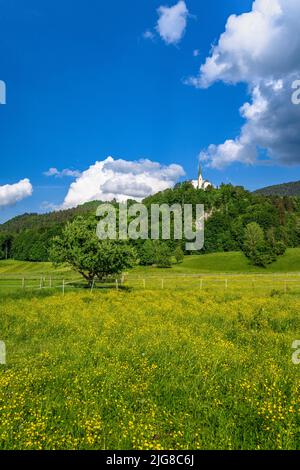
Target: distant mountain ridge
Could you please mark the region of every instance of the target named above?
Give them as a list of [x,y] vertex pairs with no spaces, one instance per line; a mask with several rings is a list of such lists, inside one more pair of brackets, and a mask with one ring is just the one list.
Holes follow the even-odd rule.
[[254,191],[254,194],[258,194],[266,196],[300,196],[300,181],[295,181],[297,182],[292,182],[275,185],[259,189],[259,190]]

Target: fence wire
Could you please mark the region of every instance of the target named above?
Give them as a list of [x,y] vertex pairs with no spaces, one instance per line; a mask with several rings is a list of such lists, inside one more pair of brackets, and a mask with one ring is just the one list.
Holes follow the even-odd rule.
[[94,279],[92,285],[88,285],[82,278],[78,277],[64,279],[60,277],[44,276],[0,275],[0,294],[2,289],[11,291],[20,290],[26,291],[30,290],[34,291],[53,290],[64,293],[72,290],[85,289],[95,290],[100,288],[115,289],[129,288],[134,289],[157,290],[187,290],[209,292],[218,292],[251,291],[258,294],[265,291],[291,293],[300,293],[300,274],[274,275],[259,275],[255,276],[247,275],[186,275],[150,276],[135,276],[127,275],[102,281]]

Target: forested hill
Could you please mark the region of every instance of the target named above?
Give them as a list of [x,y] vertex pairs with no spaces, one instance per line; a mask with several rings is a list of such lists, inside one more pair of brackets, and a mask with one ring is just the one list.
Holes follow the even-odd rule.
[[[300,197],[278,196],[268,196],[251,193],[243,188],[230,185],[223,185],[219,188],[210,188],[206,191],[196,189],[188,182],[177,184],[174,188],[156,194],[145,199],[144,203],[148,206],[152,204],[204,204],[206,212],[211,214],[205,225],[205,240],[204,253],[238,251],[243,247],[246,226],[252,222],[256,222],[262,229],[266,238],[274,243],[281,240],[287,247],[300,247]],[[65,224],[79,215],[95,214],[99,202],[95,201],[73,209],[40,215],[36,214],[27,214],[15,218],[0,226],[0,258],[10,257],[15,259],[27,261],[48,261],[48,253],[53,237],[60,234]],[[172,239],[169,243],[171,250],[176,248],[176,243]],[[139,246],[145,242],[140,241]]]
[[0,259],[11,258],[27,261],[47,261],[49,249],[53,237],[60,235],[62,230],[66,223],[73,220],[80,215],[84,216],[95,212],[99,204],[98,200],[71,209],[52,212],[44,214],[26,214],[15,217],[5,223],[0,225]]
[[75,208],[64,210],[50,212],[45,214],[27,213],[17,216],[6,222],[0,225],[0,232],[20,233],[25,230],[38,229],[46,229],[58,225],[60,226],[80,215],[83,215],[94,212],[100,203],[99,201],[94,201],[86,203]]
[[299,196],[300,198],[300,181],[296,181],[296,182],[285,183],[283,184],[266,187],[258,190],[253,193],[255,194],[259,194],[267,196],[273,196],[271,195],[280,196]]

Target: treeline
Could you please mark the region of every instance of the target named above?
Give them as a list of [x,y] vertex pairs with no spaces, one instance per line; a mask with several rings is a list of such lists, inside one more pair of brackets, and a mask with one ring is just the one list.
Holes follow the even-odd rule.
[[[250,223],[255,223],[260,230],[266,244],[274,246],[274,251],[282,251],[284,247],[295,247],[300,246],[300,198],[294,197],[265,196],[248,192],[243,188],[230,185],[222,185],[219,189],[210,188],[206,191],[195,189],[188,181],[177,185],[172,189],[161,192],[145,199],[144,203],[148,206],[152,204],[204,204],[207,217],[205,228],[205,245],[201,253],[207,253],[245,250],[245,230]],[[78,216],[94,215],[99,202],[93,202],[65,211],[54,212],[42,215],[30,214],[15,218],[0,227],[0,258],[12,258],[20,260],[37,261],[47,261],[49,257],[49,250],[53,237],[60,235],[67,222],[71,222]],[[142,240],[132,242],[138,253],[141,261],[145,264],[149,264],[158,257],[166,257],[161,247],[151,246]],[[180,242],[173,240],[164,243],[173,254],[177,249],[178,258],[185,246],[185,241]]]

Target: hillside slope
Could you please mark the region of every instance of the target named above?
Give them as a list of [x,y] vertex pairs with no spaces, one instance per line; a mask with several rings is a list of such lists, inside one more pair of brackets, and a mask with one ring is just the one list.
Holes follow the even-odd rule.
[[[128,275],[129,278],[139,278],[143,279],[148,277],[157,276],[161,278],[180,275],[199,274],[247,274],[251,273],[256,274],[285,273],[300,273],[300,248],[289,248],[284,256],[278,258],[276,262],[266,268],[251,266],[248,260],[241,252],[215,253],[203,255],[198,255],[186,256],[181,264],[176,264],[168,269],[163,269],[154,267],[150,267],[137,266],[131,270]],[[54,268],[52,264],[48,262],[32,262],[9,260],[0,260],[0,280],[2,276],[45,276],[54,275],[58,277],[62,274],[66,279],[74,277],[74,273],[70,268],[66,267]]]
[[15,217],[0,225],[0,231],[3,231],[13,233],[18,233],[24,230],[36,229],[37,227],[40,229],[46,229],[56,225],[60,225],[72,220],[77,216],[95,212],[100,202],[94,201],[80,205],[75,208],[51,212],[44,214],[32,213],[28,213]]
[[266,196],[300,196],[300,181],[295,181],[297,182],[293,182],[276,185],[263,188],[260,189],[255,191],[254,194],[258,194]]

